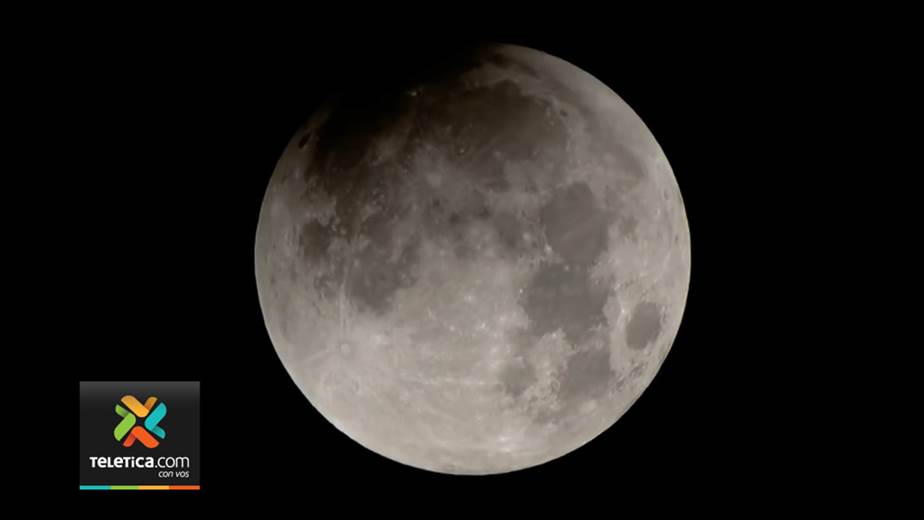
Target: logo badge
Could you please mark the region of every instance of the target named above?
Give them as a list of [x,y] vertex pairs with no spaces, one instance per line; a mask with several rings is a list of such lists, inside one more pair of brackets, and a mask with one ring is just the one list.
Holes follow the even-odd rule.
[[[123,447],[131,447],[137,439],[147,448],[156,448],[160,443],[156,437],[164,439],[166,435],[164,429],[158,425],[167,413],[167,408],[164,402],[157,403],[157,397],[149,397],[143,405],[132,394],[121,397],[121,403],[125,405],[116,404],[115,411],[122,419],[115,428],[113,433],[116,440],[122,442]],[[144,419],[143,426],[137,425],[138,419]]]
[[200,383],[196,381],[84,381],[79,383],[80,410],[79,421],[79,489],[85,491],[108,490],[199,490],[201,476],[200,435]]

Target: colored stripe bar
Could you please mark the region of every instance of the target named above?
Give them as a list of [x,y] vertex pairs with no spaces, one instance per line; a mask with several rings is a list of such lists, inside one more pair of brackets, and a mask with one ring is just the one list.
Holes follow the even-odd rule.
[[80,485],[80,490],[200,490],[200,485]]

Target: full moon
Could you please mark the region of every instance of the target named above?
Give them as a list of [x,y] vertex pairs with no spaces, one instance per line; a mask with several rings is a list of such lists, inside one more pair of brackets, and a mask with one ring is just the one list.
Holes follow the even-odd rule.
[[611,427],[640,396],[655,376],[676,337],[686,301],[690,274],[690,235],[681,194],[666,155],[642,120],[618,95],[588,73],[551,55],[518,46],[486,45],[372,92],[346,93],[320,108],[289,141],[266,189],[256,234],[255,263],[259,299],[269,336],[285,368],[309,401],[332,425],[364,447],[397,462],[426,470],[456,474],[494,474],[535,466],[570,453]]

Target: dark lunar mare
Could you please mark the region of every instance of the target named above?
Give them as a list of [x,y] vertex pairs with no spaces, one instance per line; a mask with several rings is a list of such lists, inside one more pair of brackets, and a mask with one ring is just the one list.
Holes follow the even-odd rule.
[[[304,170],[309,191],[319,189],[336,200],[336,224],[322,225],[314,220],[305,223],[299,233],[301,250],[309,260],[322,258],[334,235],[349,241],[358,236],[369,237],[370,245],[341,260],[351,268],[334,267],[347,277],[348,295],[366,310],[387,313],[393,292],[413,284],[418,260],[416,249],[422,239],[450,240],[457,257],[473,259],[478,255],[464,239],[464,229],[478,219],[493,226],[505,251],[512,256],[521,253],[523,232],[537,229],[537,215],[513,215],[486,204],[485,194],[512,189],[503,169],[507,161],[549,161],[556,178],[565,166],[567,133],[558,117],[547,117],[552,108],[548,102],[522,93],[516,84],[506,79],[489,85],[467,85],[462,77],[487,62],[512,67],[512,63],[494,52],[479,60],[479,54],[462,49],[453,60],[414,66],[415,74],[391,74],[376,78],[372,87],[347,89],[334,103],[323,124],[316,128],[308,166]],[[427,186],[412,159],[435,150],[456,172],[465,172],[467,191],[447,201],[440,189]],[[424,236],[396,237],[393,224],[404,218],[420,218]],[[527,185],[513,187],[530,191],[549,188],[556,179],[526,179]],[[562,213],[578,206],[566,203],[551,207],[543,224],[565,217]],[[570,240],[564,249],[581,239],[556,228],[552,234],[555,239]],[[376,155],[375,150],[400,135],[400,142],[392,144],[386,156]],[[364,219],[359,212],[370,202],[379,208],[378,212]],[[410,206],[414,200],[432,201],[417,215]],[[307,147],[311,136],[307,132],[299,140]],[[336,284],[325,283],[328,290]]]
[[[525,95],[517,84],[507,78],[488,85],[465,85],[463,75],[487,63],[538,79],[543,74],[498,53],[459,53],[464,59],[442,62],[439,66],[417,67],[414,75],[391,74],[375,79],[375,88],[349,89],[338,99],[315,137],[311,165],[304,172],[316,181],[310,183],[336,199],[337,224],[325,226],[311,220],[300,231],[302,251],[308,260],[322,257],[334,235],[351,241],[356,236],[368,237],[369,244],[353,253],[335,268],[335,276],[347,276],[348,297],[363,310],[386,314],[396,290],[415,284],[421,240],[447,241],[458,259],[477,261],[478,252],[466,239],[465,228],[479,221],[492,227],[504,254],[516,260],[529,248],[523,237],[528,230],[549,245],[561,261],[543,261],[538,265],[520,300],[531,325],[513,340],[522,355],[544,335],[560,330],[574,350],[561,377],[560,398],[568,402],[597,397],[610,380],[608,339],[598,332],[608,327],[603,308],[610,293],[605,284],[591,280],[590,269],[606,249],[608,220],[616,202],[600,208],[588,185],[579,182],[560,185],[569,164],[565,119],[570,116],[539,97]],[[426,184],[423,172],[414,171],[413,158],[430,153],[466,175],[464,192],[452,192]],[[521,189],[547,198],[536,214],[515,214],[488,204],[486,194]],[[514,363],[501,376],[506,391],[516,397],[536,379],[530,366]],[[548,177],[526,176],[522,185],[512,186],[504,170],[506,163],[549,163]],[[420,219],[419,231],[407,236],[396,236],[396,224],[403,219]],[[621,158],[620,170],[635,178],[644,174],[640,165]],[[563,85],[559,94],[583,111],[580,101]],[[371,203],[379,210],[362,220],[360,210]],[[586,117],[590,136],[596,131],[592,117]],[[384,143],[391,144],[384,155],[375,153]],[[329,279],[324,282],[329,291],[338,285]],[[413,209],[413,201],[423,201],[422,208]]]

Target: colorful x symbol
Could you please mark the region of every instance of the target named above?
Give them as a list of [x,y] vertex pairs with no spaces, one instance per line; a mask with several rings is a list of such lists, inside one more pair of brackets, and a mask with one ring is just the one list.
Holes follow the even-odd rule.
[[[122,419],[115,428],[114,433],[115,440],[122,441],[124,437],[123,446],[128,447],[134,444],[135,440],[139,440],[146,448],[153,448],[158,446],[159,442],[151,433],[162,439],[165,438],[165,431],[158,424],[166,414],[168,408],[162,401],[154,407],[157,397],[149,397],[143,405],[134,396],[128,395],[122,397],[121,401],[128,409],[116,404],[115,411]],[[136,425],[137,418],[145,418],[144,427]]]

